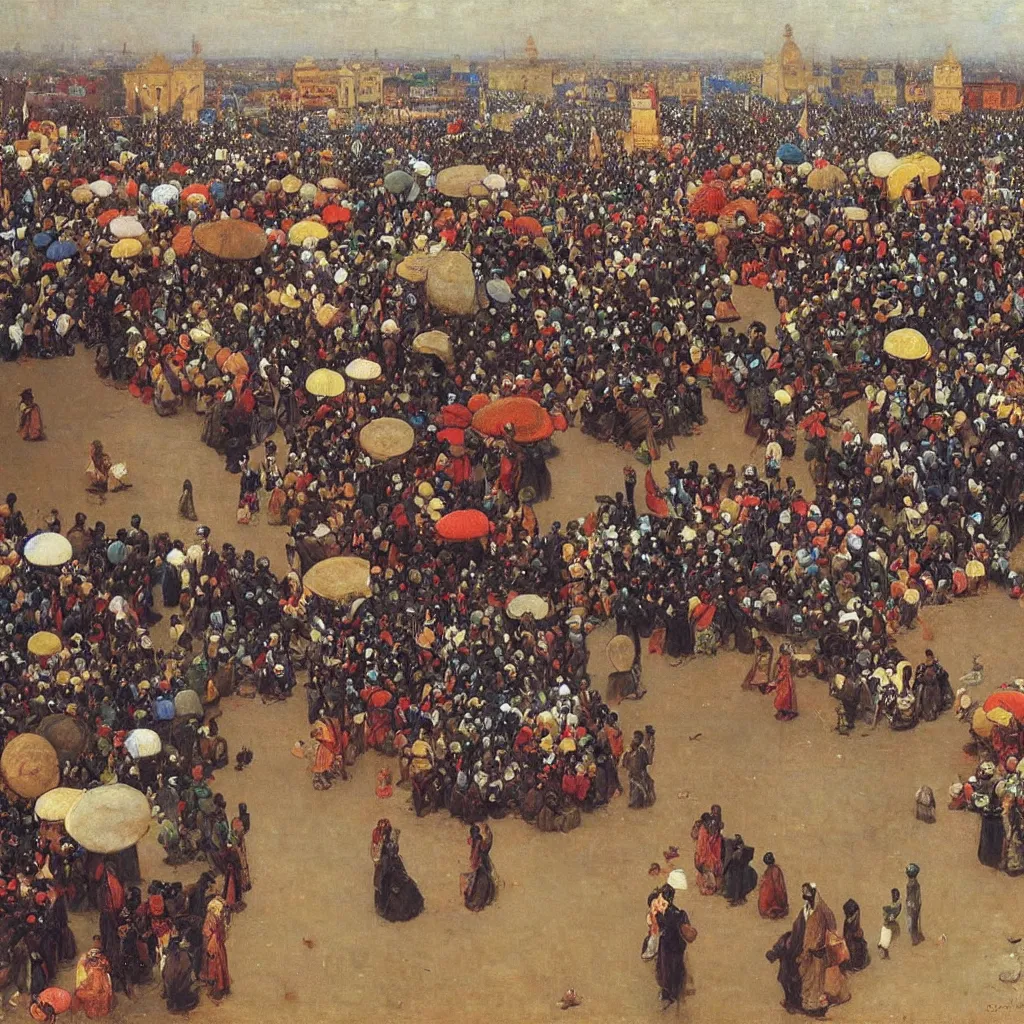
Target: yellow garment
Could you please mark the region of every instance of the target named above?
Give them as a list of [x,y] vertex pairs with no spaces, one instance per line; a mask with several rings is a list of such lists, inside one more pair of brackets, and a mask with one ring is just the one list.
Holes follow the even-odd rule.
[[429,771],[431,767],[430,754],[430,747],[428,743],[422,739],[418,739],[411,744],[410,751],[412,757],[410,768],[412,774],[420,774]]

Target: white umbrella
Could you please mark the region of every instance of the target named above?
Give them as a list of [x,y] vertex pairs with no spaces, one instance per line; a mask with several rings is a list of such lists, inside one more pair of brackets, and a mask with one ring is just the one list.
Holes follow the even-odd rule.
[[166,562],[171,565],[177,567],[183,565],[186,559],[185,553],[178,548],[173,548],[167,553]]
[[129,733],[124,742],[125,748],[136,760],[157,755],[162,751],[162,741],[160,737],[155,731],[141,727]]
[[184,689],[175,694],[174,701],[176,717],[187,717],[191,716],[202,717],[204,712],[201,699],[193,689]]
[[351,379],[361,381],[372,381],[378,379],[381,374],[381,367],[379,363],[369,359],[359,357],[348,363],[344,372]]
[[525,614],[530,614],[536,622],[547,618],[550,612],[549,604],[546,598],[536,594],[527,593],[518,595],[511,600],[506,607],[507,614],[514,619],[519,619]]
[[482,184],[491,191],[500,191],[506,188],[507,182],[503,176],[497,173],[491,173],[484,178]]
[[64,536],[51,532],[39,533],[27,541],[24,548],[24,555],[27,561],[36,566],[61,566],[72,558],[73,553],[71,544]]
[[109,225],[109,229],[112,235],[117,238],[138,238],[145,234],[146,230],[136,217],[132,216],[119,216],[111,221]]
[[871,445],[884,447],[887,444],[885,436],[877,432],[871,434],[869,440]]
[[149,802],[143,793],[133,787],[122,784],[109,784],[88,790],[65,817],[65,831],[88,851],[103,854],[117,853],[136,845],[148,832],[152,820]]
[[433,172],[430,164],[423,160],[416,160],[413,165],[413,170],[415,174],[423,177],[427,177]]
[[152,202],[161,204],[170,207],[177,203],[180,194],[180,190],[176,185],[169,183],[162,183],[153,188],[150,198]]
[[109,181],[99,179],[90,183],[89,187],[95,196],[102,198],[107,198],[112,194],[113,188]]

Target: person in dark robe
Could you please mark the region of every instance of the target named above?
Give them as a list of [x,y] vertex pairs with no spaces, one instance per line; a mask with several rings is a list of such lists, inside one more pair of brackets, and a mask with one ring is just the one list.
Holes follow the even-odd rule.
[[788,897],[784,876],[782,870],[776,863],[773,853],[767,851],[762,859],[766,867],[761,878],[758,899],[758,907],[760,916],[770,919],[779,919],[787,916],[789,912]]
[[1002,864],[1005,829],[1000,806],[994,803],[986,794],[975,795],[975,806],[980,812],[981,824],[978,851],[978,859],[981,864],[998,869]]
[[161,570],[161,589],[163,602],[165,607],[178,607],[181,597],[181,575],[178,567],[165,560]]
[[843,906],[844,917],[843,936],[850,958],[841,967],[848,972],[857,972],[867,967],[870,962],[868,943],[864,937],[863,929],[861,925],[859,904],[851,898],[846,901]]
[[769,963],[779,963],[777,978],[783,990],[782,1006],[790,1013],[801,1012],[801,984],[797,961],[801,946],[801,940],[795,937],[791,930],[782,935],[765,955]]
[[481,826],[475,825],[470,826],[468,842],[470,847],[470,871],[460,876],[465,907],[477,913],[493,902],[496,896],[496,887],[493,866],[489,855],[493,844],[493,834],[486,823]]
[[178,514],[180,518],[195,522],[198,518],[194,503],[193,486],[190,479],[184,479],[182,487],[182,493],[179,499],[178,506]]
[[691,927],[687,913],[674,905],[675,889],[666,883],[660,891],[666,906],[655,915],[660,937],[656,965],[656,979],[660,989],[660,997],[666,1006],[678,1001],[683,990],[686,975],[685,954],[689,942],[696,938],[696,932]]
[[758,875],[751,863],[754,853],[754,848],[745,845],[742,837],[738,833],[728,844],[723,863],[723,892],[730,906],[737,906],[746,902],[746,896],[757,887]]
[[179,936],[172,936],[169,941],[162,969],[163,994],[169,1012],[187,1012],[195,1009],[199,1002],[200,998],[190,956],[182,947]]
[[648,772],[650,757],[647,749],[644,745],[644,734],[638,730],[634,732],[630,748],[623,757],[623,763],[628,773],[629,785],[629,808],[641,809],[653,806],[656,798],[654,781]]
[[693,655],[694,643],[692,628],[688,615],[688,609],[685,601],[670,600],[666,604],[664,615],[666,634],[665,643],[666,654],[671,658],[678,660]]
[[375,865],[374,876],[374,901],[377,914],[386,920],[395,922],[412,920],[422,912],[424,904],[423,898],[416,884],[408,875],[399,851],[398,840],[399,833],[393,830],[388,819],[381,819],[372,834],[371,855]]

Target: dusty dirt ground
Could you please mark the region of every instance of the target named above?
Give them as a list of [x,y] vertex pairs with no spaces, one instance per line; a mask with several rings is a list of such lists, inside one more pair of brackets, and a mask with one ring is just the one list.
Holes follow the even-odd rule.
[[[678,1009],[661,1015],[652,966],[639,960],[651,866],[672,843],[693,884],[691,823],[711,802],[723,805],[726,828],[756,847],[755,865],[771,849],[786,875],[794,914],[801,881],[811,880],[837,915],[847,897],[857,898],[872,951],[890,887],[903,887],[906,862],[920,864],[925,943],[915,948],[901,935],[888,962],[877,961],[851,981],[852,1002],[831,1011],[830,1019],[849,1022],[1010,1020],[1024,1009],[1024,987],[999,983],[1008,936],[1024,932],[1019,882],[979,865],[977,817],[945,811],[947,786],[974,766],[961,750],[966,730],[949,716],[905,735],[861,726],[851,738],[834,733],[834,707],[822,682],[797,679],[800,718],[788,725],[774,721],[769,699],[739,689],[748,659],[726,653],[674,667],[664,658],[645,659],[646,698],[620,707],[624,729],[653,724],[657,728],[656,807],[633,813],[618,799],[568,835],[545,835],[517,820],[496,821],[493,860],[503,883],[496,904],[477,916],[462,907],[457,880],[468,858],[465,826],[443,815],[416,820],[403,789],[387,802],[374,796],[374,776],[386,760],[374,753],[359,760],[348,783],[315,793],[305,764],[289,755],[293,741],[308,734],[302,695],[280,706],[230,700],[221,724],[233,751],[246,742],[256,753],[250,770],[221,772],[216,781],[231,806],[246,799],[252,816],[249,854],[255,885],[246,910],[231,923],[228,948],[234,991],[219,1007],[204,999],[194,1021],[334,1020],[535,1022],[562,1017],[555,1002],[574,986],[584,1003],[565,1017],[590,1022],[631,1022],[669,1018],[727,1022],[782,1021],[781,990],[763,954],[785,927],[759,919],[754,899],[739,909],[691,890],[679,898],[700,934],[687,956],[695,990]],[[188,413],[169,420],[97,381],[87,352],[73,360],[0,366],[0,409],[8,419],[0,443],[0,490],[15,490],[30,523],[57,506],[67,527],[78,509],[120,527],[138,510],[148,530],[192,531],[174,517],[182,478],[193,479],[199,516],[213,528],[212,539],[269,554],[282,569],[284,530],[234,523],[238,481],[198,439],[200,420]],[[973,652],[984,652],[989,685],[1024,672],[1012,638],[1024,624],[1024,612],[1000,592],[926,612],[933,647],[955,680],[969,668]],[[552,465],[554,497],[538,509],[543,523],[585,513],[595,494],[619,489],[626,455],[571,431],[558,439],[560,454]],[[387,924],[374,917],[369,836],[381,815],[401,828],[401,853],[426,897],[426,911],[411,924]],[[667,457],[743,464],[753,453],[739,419],[707,399],[708,426]],[[85,494],[84,466],[93,436],[129,465],[133,489],[103,500]],[[31,385],[42,408],[49,440],[36,446],[21,442],[14,433],[17,395]],[[112,1020],[169,1021],[154,984],[131,1001],[120,998]],[[923,783],[933,787],[941,810],[932,826],[914,820],[914,793]],[[141,849],[144,876],[193,878],[198,869],[176,871],[162,865],[155,841]],[[765,294],[740,291],[739,308],[771,324],[774,318]],[[591,666],[598,684],[605,678],[607,626],[593,636]],[[901,641],[909,657],[919,660],[926,645],[919,629]],[[91,937],[96,921],[79,914],[74,924],[81,944]],[[802,458],[784,468],[808,486]]]

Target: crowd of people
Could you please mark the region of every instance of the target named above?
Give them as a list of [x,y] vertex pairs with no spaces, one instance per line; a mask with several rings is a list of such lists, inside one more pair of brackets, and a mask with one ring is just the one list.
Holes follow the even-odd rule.
[[[223,883],[221,910],[197,940],[213,959],[194,972],[218,994],[228,990],[224,925],[247,885],[243,834],[204,779],[225,754],[209,709],[227,692],[278,700],[304,685],[314,746],[313,783],[325,790],[366,747],[394,754],[418,816],[444,810],[475,827],[466,906],[494,898],[485,819],[515,814],[544,831],[568,831],[620,793],[634,810],[654,803],[654,729],[623,738],[613,697],[639,696],[643,653],[677,659],[732,648],[755,657],[746,684],[770,693],[781,721],[797,716],[795,645],[816,641],[815,668],[834,690],[842,730],[866,715],[905,729],[954,705],[948,679],[932,656],[913,673],[897,639],[929,605],[974,595],[992,580],[1019,598],[1024,587],[1008,556],[1024,530],[1019,324],[1024,313],[1024,269],[1018,249],[1021,115],[967,115],[945,126],[912,111],[857,107],[816,110],[807,140],[796,139],[790,110],[722,95],[693,111],[661,110],[665,151],[628,153],[615,140],[624,115],[618,106],[535,104],[508,131],[374,120],[353,138],[324,121],[272,114],[264,128],[227,137],[222,126],[130,120],[116,130],[79,107],[59,112],[68,129],[30,166],[5,152],[0,207],[0,357],[51,358],[93,348],[97,374],[164,415],[196,415],[196,432],[239,477],[238,522],[260,515],[289,532],[290,572],[280,577],[258,553],[212,544],[186,480],[178,510],[192,537],[74,521],[71,563],[43,571],[22,557],[28,530],[12,494],[1,512],[4,710],[17,733],[54,714],[81,720],[91,743],[65,766],[69,783],[87,786],[118,779],[152,794],[169,858],[205,857]],[[549,490],[550,432],[573,424],[648,463],[704,422],[709,398],[746,413],[748,433],[764,445],[763,467],[668,462],[665,487],[647,469],[640,506],[634,470],[581,517],[541,532],[532,505]],[[454,314],[427,300],[415,263],[443,251],[467,254],[479,289],[475,313]],[[400,921],[423,909],[386,820],[373,838],[377,910]],[[321,560],[346,553],[370,562],[369,597],[339,602],[310,594],[302,579]],[[609,618],[634,642],[633,667],[617,695],[588,671],[588,634]],[[934,154],[942,171],[892,197],[866,167],[875,149]],[[472,429],[474,413],[511,396],[534,402],[550,428],[540,440]],[[222,259],[196,246],[196,230],[223,217],[260,226],[267,249],[249,260]],[[392,459],[376,459],[361,442],[361,429],[387,415],[414,427],[413,448]],[[772,288],[779,322],[736,331],[735,284]],[[13,806],[4,867],[12,879],[39,856],[38,829]],[[499,177],[464,196],[438,191],[439,171],[481,163]],[[305,387],[314,369],[346,370],[354,358],[371,361],[372,376],[348,374],[344,393],[324,398]],[[487,534],[452,543],[434,528],[449,512],[483,511]],[[132,759],[120,741],[129,729],[152,726],[166,741],[161,761]],[[931,344],[928,358],[898,358],[883,346],[889,332],[918,328]],[[29,636],[43,628],[62,637],[62,652],[44,664],[26,654]],[[808,186],[811,161],[845,168],[848,183],[825,192]],[[26,442],[44,437],[40,407],[24,392],[18,430]],[[164,720],[158,708],[188,689],[200,699],[200,715]],[[126,486],[97,441],[89,458],[105,488]],[[449,335],[450,355],[422,355],[411,342],[429,329]],[[782,461],[805,451],[815,491],[804,495]],[[114,227],[124,216],[140,225],[140,244],[118,251]],[[155,651],[147,627],[170,614],[172,649]],[[671,894],[662,890],[651,912],[681,934]],[[829,924],[810,889],[806,943]],[[512,615],[511,598],[536,594],[547,611]],[[115,964],[121,954],[108,935],[91,962]],[[846,409],[867,400],[866,438]],[[777,159],[779,144],[795,141],[803,160]]]

